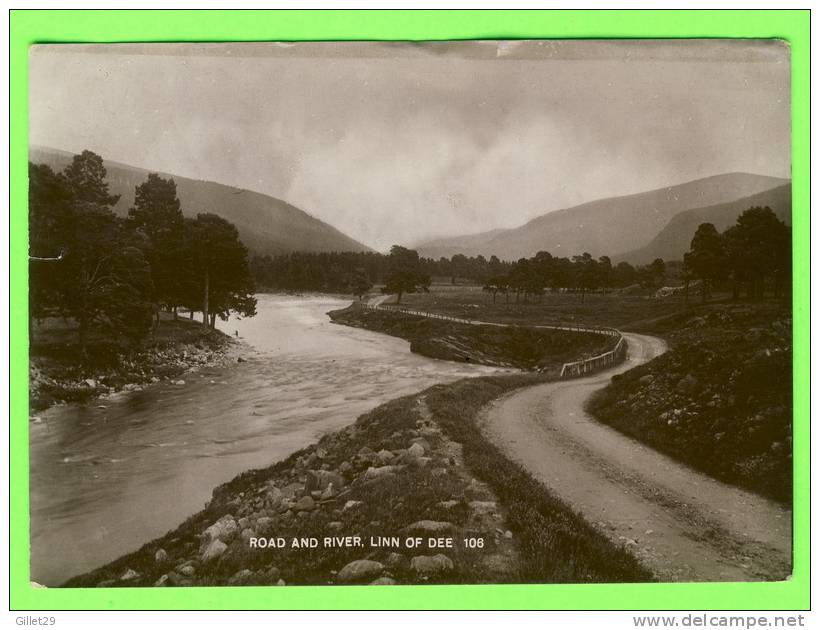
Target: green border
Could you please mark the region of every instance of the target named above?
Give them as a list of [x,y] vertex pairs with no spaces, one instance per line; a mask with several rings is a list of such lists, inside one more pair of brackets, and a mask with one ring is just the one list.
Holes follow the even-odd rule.
[[[380,10],[207,11],[15,10],[10,13],[10,475],[10,605],[13,610],[98,609],[546,609],[738,609],[805,610],[809,608],[809,35],[809,10],[633,10],[490,11]],[[792,49],[794,294],[794,461],[795,478],[794,575],[788,582],[768,583],[458,586],[129,589],[36,589],[29,587],[27,395],[27,48],[34,43],[69,42],[276,40],[594,38],[684,38],[701,37],[780,38],[788,41]]]

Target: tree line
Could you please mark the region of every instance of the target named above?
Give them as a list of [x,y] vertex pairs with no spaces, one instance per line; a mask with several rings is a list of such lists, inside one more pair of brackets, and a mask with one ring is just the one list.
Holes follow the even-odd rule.
[[217,317],[225,320],[232,313],[253,317],[256,303],[247,252],[234,225],[213,213],[200,213],[194,218],[184,218],[174,181],[152,173],[135,190],[135,200],[126,217],[118,217],[113,210],[120,196],[110,194],[103,159],[87,149],[74,157],[61,173],[44,164],[29,163],[29,273],[30,317],[37,318],[56,316],[76,321],[80,351],[84,355],[90,330],[109,331],[136,343],[150,331],[163,309],[176,314],[178,307],[202,313],[202,321],[213,329]]
[[700,279],[701,297],[704,302],[715,288],[730,284],[734,299],[738,298],[744,289],[748,298],[757,299],[764,297],[767,287],[776,298],[784,295],[791,281],[791,232],[787,225],[779,219],[770,207],[751,207],[738,216],[735,224],[720,234],[712,223],[701,223],[692,238],[689,251],[684,255],[684,270],[687,286],[692,279]]
[[[277,256],[253,256],[250,264],[252,274],[258,286],[267,290],[333,292],[360,295],[366,292],[374,285],[385,283],[391,270],[391,256],[373,252],[339,252],[323,253],[296,252]],[[490,276],[506,272],[512,267],[512,263],[500,261],[495,255],[488,260],[483,256],[469,257],[457,254],[449,258],[434,259],[418,257],[418,272],[431,278],[444,278],[454,284],[461,279],[480,284]]]

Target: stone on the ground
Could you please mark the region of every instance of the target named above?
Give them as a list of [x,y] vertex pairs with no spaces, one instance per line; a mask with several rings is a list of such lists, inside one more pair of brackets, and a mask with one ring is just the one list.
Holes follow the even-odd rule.
[[233,516],[229,515],[225,515],[218,520],[204,531],[203,534],[206,544],[217,539],[223,542],[229,542],[236,535],[238,528]]
[[424,456],[425,450],[421,443],[417,442],[411,445],[408,450],[409,454],[416,458]]
[[342,511],[346,511],[357,508],[362,505],[363,505],[363,501],[353,500],[348,500],[345,504]]
[[389,577],[381,577],[369,583],[372,585],[377,585],[375,586],[384,585],[395,585],[396,581]]
[[164,585],[168,582],[169,578],[168,574],[163,574],[159,579],[154,582],[153,586],[158,587],[166,586]]
[[369,467],[365,473],[364,479],[367,480],[379,479],[397,473],[397,467],[390,465],[386,466],[376,467]]
[[422,520],[413,523],[405,528],[408,532],[421,532],[433,534],[441,533],[449,531],[453,529],[453,524],[449,522],[426,520]]
[[439,554],[432,556],[416,556],[411,559],[411,569],[421,576],[429,577],[446,573],[452,570],[454,566],[452,561],[445,554]]
[[166,562],[168,558],[168,554],[164,549],[160,548],[156,552],[154,556],[156,562],[160,564]]
[[332,471],[318,470],[308,470],[306,475],[305,488],[305,493],[311,493],[314,491],[322,491],[332,484],[338,492],[344,485],[344,481],[341,475]]
[[140,575],[139,573],[130,568],[128,568],[119,578],[120,581],[130,581],[138,578]]
[[316,504],[312,497],[308,496],[304,496],[297,501],[292,507],[293,510],[297,512],[302,512],[311,511],[316,508]]
[[256,520],[256,528],[259,533],[264,534],[268,532],[272,528],[273,519],[269,517],[261,517]]
[[202,560],[206,562],[214,560],[220,557],[227,549],[227,545],[217,538],[210,543],[202,555]]
[[344,566],[339,572],[336,577],[336,581],[345,583],[366,581],[379,576],[384,569],[384,565],[376,561],[363,559],[353,561]]
[[377,453],[377,457],[378,461],[382,464],[389,464],[393,460],[395,456],[392,452],[385,449],[383,449]]
[[195,574],[196,570],[194,566],[190,564],[186,564],[178,568],[177,571],[181,574],[187,577],[191,577]]

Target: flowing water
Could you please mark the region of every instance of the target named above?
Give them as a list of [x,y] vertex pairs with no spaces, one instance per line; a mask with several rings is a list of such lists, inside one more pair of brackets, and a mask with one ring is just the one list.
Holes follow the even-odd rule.
[[266,466],[315,441],[321,435],[352,423],[358,415],[388,400],[438,383],[498,371],[492,368],[439,361],[411,354],[407,341],[330,322],[325,312],[350,304],[335,298],[259,295],[258,316],[221,325],[231,336],[236,332],[250,347],[246,361],[227,368],[207,369],[181,376],[186,385],[162,383],[134,392],[84,404],[52,407],[30,429],[31,579],[45,585],[58,585],[72,576],[97,567],[161,535],[204,506],[213,488],[246,470]]

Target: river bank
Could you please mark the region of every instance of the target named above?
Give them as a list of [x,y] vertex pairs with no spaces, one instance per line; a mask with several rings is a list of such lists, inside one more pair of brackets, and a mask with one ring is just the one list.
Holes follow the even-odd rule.
[[[546,380],[541,375],[502,375],[465,379],[388,402],[359,417],[353,425],[333,433],[270,467],[249,471],[216,488],[210,502],[176,529],[103,567],[67,581],[66,586],[145,586],[331,584],[574,582],[638,581],[652,577],[624,550],[609,541],[484,440],[475,425],[480,408],[505,392]],[[407,540],[419,537],[419,544],[408,545]]]
[[31,345],[29,373],[30,411],[36,413],[58,404],[87,401],[112,395],[122,391],[129,392],[139,391],[147,384],[173,379],[178,380],[183,374],[206,367],[219,367],[234,363],[253,350],[217,330],[213,330],[187,319],[163,319],[146,341],[137,348],[122,347],[114,340],[97,338],[89,345],[87,361],[78,361],[78,350],[63,330],[44,330],[37,333]]
[[615,342],[612,337],[586,332],[571,332],[530,328],[523,325],[508,326],[474,325],[429,318],[399,312],[365,309],[355,303],[349,307],[327,313],[333,322],[380,332],[409,341],[411,352],[443,360],[522,369],[557,375],[563,363],[603,353],[611,349]]

